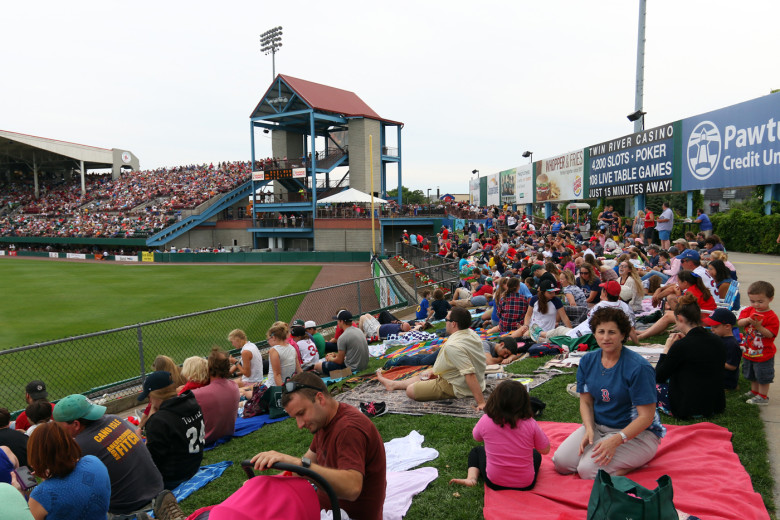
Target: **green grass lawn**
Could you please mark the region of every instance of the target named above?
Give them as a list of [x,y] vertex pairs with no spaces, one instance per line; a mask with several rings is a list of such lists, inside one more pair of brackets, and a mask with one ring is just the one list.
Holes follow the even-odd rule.
[[[418,430],[425,438],[423,446],[438,449],[440,457],[424,465],[436,467],[440,475],[423,492],[415,497],[406,518],[415,519],[425,518],[470,519],[481,518],[484,501],[483,486],[468,488],[448,485],[449,479],[466,477],[466,457],[470,449],[477,444],[470,433],[477,420],[434,415],[416,416],[388,414],[373,420],[385,441],[406,435],[412,430]],[[767,456],[768,449],[758,407],[747,405],[741,395],[749,389],[749,383],[742,378],[738,390],[727,393],[727,411],[707,420],[729,429],[733,435],[732,443],[736,452],[752,479],[755,490],[761,494],[772,518],[776,518],[772,493],[773,481]],[[265,427],[245,437],[236,439],[205,454],[203,465],[231,459],[237,463],[261,451],[273,450],[296,455],[304,454],[311,440],[311,434],[306,430],[298,431],[293,420],[285,420]],[[556,377],[531,391],[531,395],[541,399],[548,404],[540,420],[548,421],[580,423],[578,400],[566,393],[566,385],[575,381],[575,374]],[[246,478],[238,464],[234,464],[224,475],[180,504],[187,514],[200,507],[221,502],[239,487]],[[510,366],[508,371],[516,373],[529,373],[545,363],[549,358],[525,359]],[[682,421],[661,415],[664,424],[691,424],[695,421]],[[384,361],[372,358],[367,373],[383,365]],[[456,499],[452,494],[456,492],[460,494]],[[650,338],[655,342],[661,338]]]
[[[127,265],[3,259],[0,263],[0,286],[5,297],[0,300],[0,314],[3,324],[0,328],[0,350],[28,344],[120,327],[147,321],[308,290],[320,271],[320,266],[234,265]],[[139,333],[143,343],[143,366],[147,371],[157,355],[166,354],[180,363],[187,357],[195,355],[206,356],[213,345],[231,348],[226,338],[229,331],[238,327],[245,330],[250,339],[263,340],[267,329],[277,318],[288,322],[295,314],[304,296],[279,299],[277,308],[270,302],[220,311],[7,354],[0,356],[0,402],[12,411],[25,407],[23,387],[31,380],[43,379],[53,400],[72,393],[81,393],[139,376],[141,369],[139,354]]]
[[172,265],[168,264],[138,265],[83,263],[18,259],[3,259],[0,263],[0,284],[4,297],[0,299],[0,314],[3,324],[0,328],[0,350],[182,314],[307,290],[321,270],[319,266],[242,265]]

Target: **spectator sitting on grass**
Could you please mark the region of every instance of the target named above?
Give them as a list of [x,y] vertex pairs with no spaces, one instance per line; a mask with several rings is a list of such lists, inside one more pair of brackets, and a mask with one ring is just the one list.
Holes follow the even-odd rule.
[[446,320],[446,328],[449,338],[444,346],[446,355],[437,357],[432,368],[408,380],[397,381],[391,380],[382,375],[382,369],[377,370],[377,377],[387,391],[404,390],[409,398],[418,401],[429,401],[458,398],[474,397],[477,409],[482,410],[486,404],[483,393],[485,385],[484,377],[486,362],[481,340],[477,334],[469,328],[471,323],[471,314],[465,309],[457,307],[451,310]]
[[368,346],[365,335],[359,328],[353,326],[353,316],[349,310],[340,310],[334,318],[337,322],[337,327],[342,331],[338,338],[337,345],[337,352],[327,354],[325,360],[316,364],[314,369],[328,376],[331,371],[345,369],[348,365],[354,374],[367,367],[369,358]]
[[27,449],[28,437],[22,432],[9,428],[11,414],[7,408],[0,408],[0,446],[5,446],[9,448],[17,458],[20,466],[27,466]]
[[186,384],[177,387],[177,393],[181,394],[187,391],[206,386],[209,382],[208,363],[205,358],[198,356],[193,356],[186,359],[182,365],[181,376],[187,380]]
[[326,342],[322,334],[317,331],[317,326],[315,321],[310,320],[305,322],[304,326],[307,333],[315,344],[317,348],[318,354],[320,358],[324,357],[326,352]]
[[518,349],[516,339],[510,336],[504,336],[499,338],[495,343],[485,340],[482,341],[484,351],[487,364],[509,364],[518,358]]
[[[109,512],[116,515],[131,515],[141,509],[151,507],[151,502],[163,489],[162,477],[156,467],[146,446],[136,434],[129,423],[115,415],[105,415],[106,407],[91,403],[84,395],[72,394],[60,400],[54,411],[53,417],[75,440],[81,449],[82,455],[94,455],[106,466],[111,482]],[[114,449],[121,444],[122,450]],[[35,461],[29,456],[31,462],[35,465]]]
[[240,359],[238,360],[230,356],[230,362],[234,364],[230,369],[231,375],[236,374],[241,374],[241,381],[238,383],[239,387],[251,386],[263,382],[263,363],[261,355],[256,345],[248,340],[245,332],[240,329],[234,329],[228,334],[228,339],[233,347],[237,349],[241,349]]
[[318,361],[319,363],[319,353],[316,345],[312,339],[311,340],[304,326],[293,326],[291,329],[291,335],[297,346],[301,361],[301,366],[302,370],[311,370]]
[[[152,371],[165,371],[170,372],[174,381],[177,385],[186,385],[186,379],[182,377],[180,369],[173,359],[164,355],[158,355],[152,363]],[[139,437],[151,413],[151,403],[149,403],[141,414],[137,431]]]
[[444,291],[441,289],[436,289],[433,294],[434,301],[431,304],[431,308],[429,311],[429,319],[433,321],[437,321],[445,319],[447,313],[451,308],[451,304],[444,299]]
[[40,425],[51,421],[52,417],[52,409],[49,402],[39,400],[28,405],[25,411],[30,422],[31,422],[31,426],[25,432],[28,436]]
[[239,389],[235,382],[228,379],[230,363],[227,354],[217,346],[213,347],[208,359],[208,366],[210,378],[209,384],[203,387],[191,390],[202,410],[206,429],[206,443],[210,444],[220,438],[234,433],[239,400]]
[[[48,393],[44,382],[39,380],[35,380],[28,383],[26,386],[25,398],[28,405],[37,400],[42,400],[48,402]],[[15,430],[26,431],[31,424],[27,417],[26,412],[22,412],[17,418],[15,422]],[[53,408],[55,405],[49,405]]]

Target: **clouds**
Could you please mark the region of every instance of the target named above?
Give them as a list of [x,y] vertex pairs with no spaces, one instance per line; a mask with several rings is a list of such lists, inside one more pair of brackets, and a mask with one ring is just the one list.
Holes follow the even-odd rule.
[[[350,0],[336,3],[294,1],[278,2],[139,2],[123,5],[105,2],[10,4],[3,9],[8,22],[0,36],[4,73],[0,101],[4,129],[106,147],[124,147],[135,151],[144,167],[249,158],[248,116],[271,81],[271,58],[260,53],[259,33],[278,24],[284,27],[283,46],[276,58],[277,72],[354,91],[383,117],[403,121],[404,184],[421,189],[438,185],[447,192],[465,193],[472,168],[484,175],[528,162],[520,154],[529,149],[537,160],[632,132],[625,115],[633,110],[638,2],[565,0],[546,2],[398,2],[374,5]],[[657,125],[763,95],[780,83],[772,55],[774,28],[780,5],[763,0],[738,5],[721,1],[654,0],[648,3],[645,84],[647,127]],[[258,138],[259,156],[270,154],[270,139]]]

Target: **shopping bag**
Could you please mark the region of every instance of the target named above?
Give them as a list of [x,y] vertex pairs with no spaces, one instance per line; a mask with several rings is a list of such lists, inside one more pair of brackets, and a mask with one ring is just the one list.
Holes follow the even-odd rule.
[[610,476],[605,470],[599,470],[594,482],[588,506],[587,520],[623,520],[627,519],[638,520],[676,520],[678,515],[673,503],[673,491],[671,479],[668,475],[663,475],[657,480],[658,486],[655,490],[649,490],[626,477],[618,476]]

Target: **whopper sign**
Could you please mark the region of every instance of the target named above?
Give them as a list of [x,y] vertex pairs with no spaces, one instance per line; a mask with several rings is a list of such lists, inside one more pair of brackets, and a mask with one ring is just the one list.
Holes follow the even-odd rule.
[[682,120],[682,147],[683,151],[681,189],[689,190],[774,184],[780,180],[780,92]]
[[644,194],[667,193],[673,190],[674,139],[675,127],[672,123],[615,139],[589,147],[588,172],[589,187],[588,198],[630,196]]
[[583,198],[583,189],[584,151],[580,149],[539,161],[540,165],[539,172],[536,177],[536,202],[579,200]]

